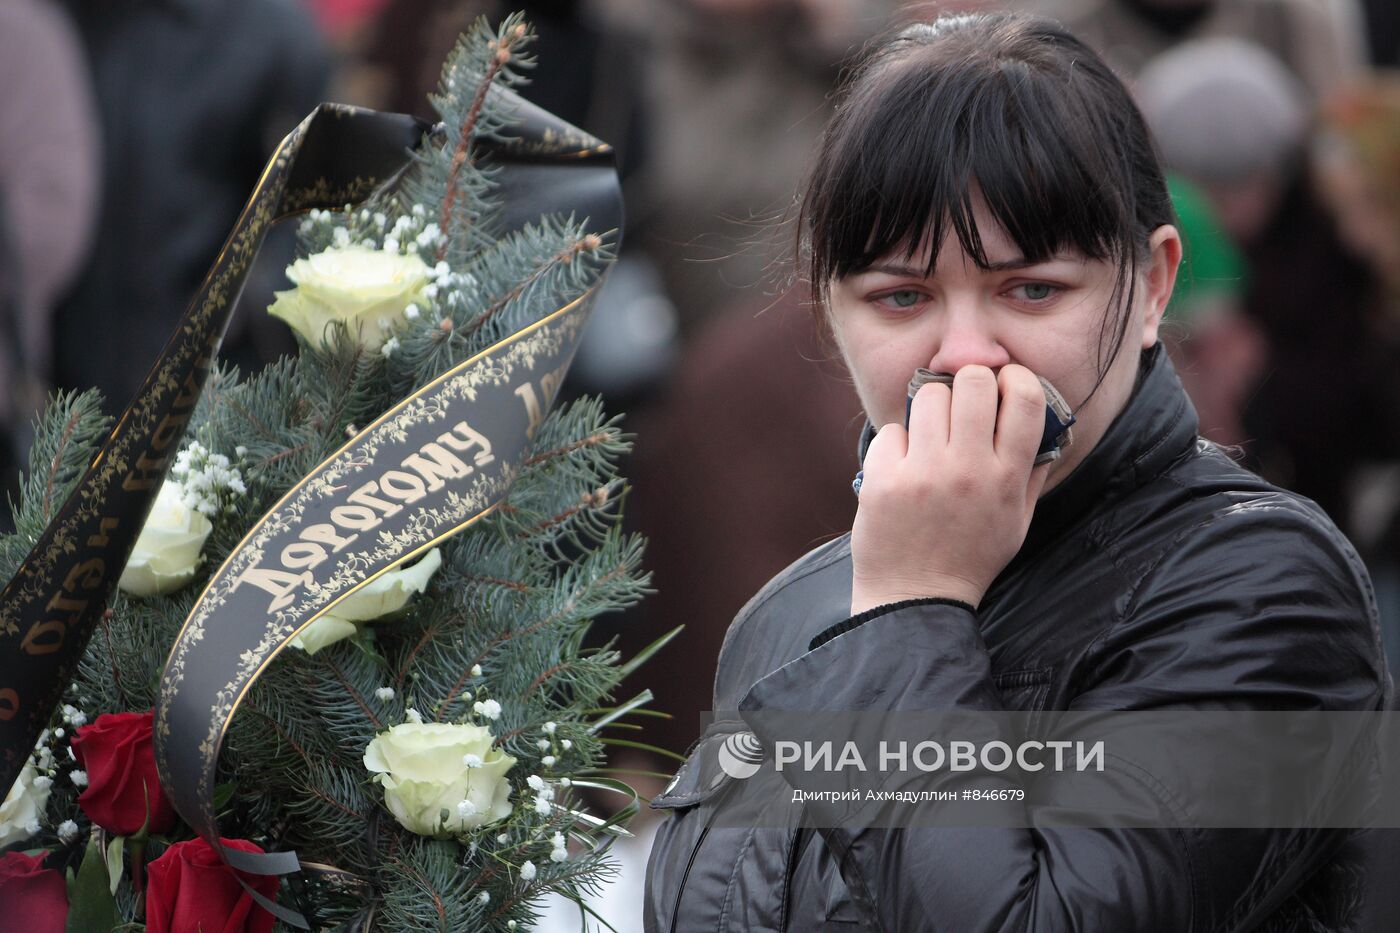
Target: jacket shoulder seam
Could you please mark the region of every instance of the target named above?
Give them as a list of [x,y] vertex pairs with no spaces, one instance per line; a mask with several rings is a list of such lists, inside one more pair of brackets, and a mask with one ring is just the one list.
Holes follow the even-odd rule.
[[[760,608],[789,586],[827,567],[843,558],[849,537],[849,532],[808,553],[772,578],[738,611],[723,638],[717,660],[717,672],[723,670],[726,651],[737,632],[746,626]],[[829,549],[827,553],[814,557],[813,555],[824,548]]]
[[[1134,575],[1121,606],[1111,623],[1103,628],[1083,650],[1081,657],[1092,657],[1109,637],[1120,630],[1137,609],[1139,596],[1147,584],[1153,581],[1163,562],[1180,548],[1189,536],[1230,518],[1228,514],[1216,509],[1201,519],[1178,530]],[[1315,523],[1316,518],[1305,509],[1296,509],[1297,501],[1284,490],[1273,490],[1283,493],[1286,505],[1273,507],[1276,511],[1285,512],[1303,522]],[[1358,559],[1349,547],[1342,546],[1337,549],[1356,577]],[[1362,573],[1359,580],[1364,591],[1367,587],[1367,578]],[[1071,686],[1077,692],[1084,686],[1076,680]]]

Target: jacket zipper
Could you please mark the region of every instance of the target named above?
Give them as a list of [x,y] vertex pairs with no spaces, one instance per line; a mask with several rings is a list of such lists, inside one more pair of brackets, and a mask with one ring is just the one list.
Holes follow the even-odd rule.
[[698,853],[710,829],[708,824],[703,829],[693,848],[682,876],[673,906],[670,928],[670,933],[677,933],[679,910],[687,880]]

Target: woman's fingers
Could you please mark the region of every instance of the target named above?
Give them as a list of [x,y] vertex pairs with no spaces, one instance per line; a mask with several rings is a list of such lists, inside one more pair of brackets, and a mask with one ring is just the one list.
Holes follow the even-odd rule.
[[1046,404],[1045,393],[1038,378],[1026,367],[1015,364],[1010,364],[1001,368],[997,379],[1001,403],[996,420],[995,447],[997,458],[1008,465],[1023,466],[1028,473],[1035,458],[1044,432]]
[[892,470],[905,458],[908,449],[907,434],[903,426],[897,423],[889,423],[879,429],[867,449],[863,464],[863,471],[867,477],[880,476],[886,472]]
[[952,396],[949,442],[950,446],[957,450],[960,457],[974,457],[983,452],[991,454],[997,420],[998,398],[998,378],[988,366],[968,365],[960,369],[955,375]]
[[919,388],[914,397],[909,418],[908,452],[912,456],[923,458],[935,455],[948,445],[952,391],[950,386],[942,383],[928,383]]
[[1036,455],[1044,427],[1045,397],[1038,378],[1028,369],[1017,364],[1009,364],[996,373],[986,366],[970,365],[959,370],[951,387],[941,383],[929,383],[920,388],[912,403],[907,436],[907,454],[920,459],[938,455],[945,447],[957,448],[959,460],[970,461],[981,455],[992,456],[1007,463],[1030,466]]
[[1015,468],[1021,477],[1027,477],[1038,451],[1045,424],[1046,397],[1038,378],[1024,366],[1008,364],[995,373],[986,366],[970,365],[958,370],[952,386],[933,382],[920,387],[912,402],[907,433],[900,424],[885,425],[875,440],[884,439],[874,459],[875,441],[867,454],[866,469],[888,460],[892,462],[908,457],[921,462],[941,459],[948,450],[959,464],[980,473],[977,463],[983,460],[989,468],[993,460]]

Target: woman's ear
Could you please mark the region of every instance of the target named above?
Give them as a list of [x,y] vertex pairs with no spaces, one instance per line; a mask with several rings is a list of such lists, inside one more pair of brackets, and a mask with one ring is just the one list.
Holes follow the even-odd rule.
[[1157,342],[1159,325],[1172,295],[1184,247],[1176,226],[1166,224],[1155,229],[1149,239],[1150,255],[1146,269],[1143,314],[1142,349],[1149,349]]

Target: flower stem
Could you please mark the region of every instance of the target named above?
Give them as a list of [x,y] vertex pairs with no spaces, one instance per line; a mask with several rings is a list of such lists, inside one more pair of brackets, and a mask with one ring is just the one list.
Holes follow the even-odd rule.
[[145,839],[140,837],[132,837],[128,842],[128,857],[130,861],[132,882],[139,904],[144,895],[144,859]]

